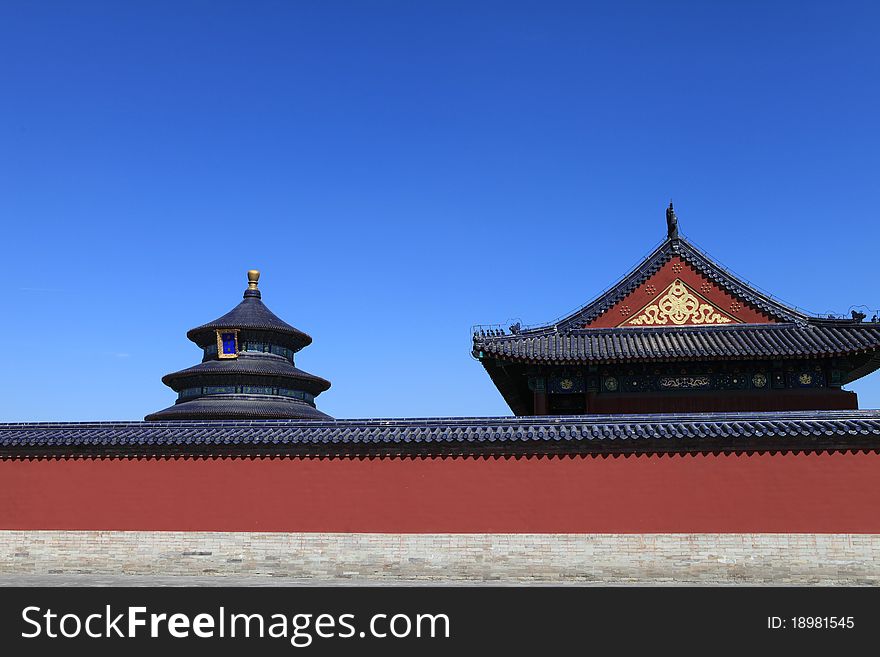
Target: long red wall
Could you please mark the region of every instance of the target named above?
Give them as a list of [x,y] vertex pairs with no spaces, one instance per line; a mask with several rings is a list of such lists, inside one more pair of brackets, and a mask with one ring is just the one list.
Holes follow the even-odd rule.
[[375,459],[57,460],[0,462],[0,529],[183,530],[428,533],[433,532],[666,533],[721,532],[880,533],[880,454],[815,454],[548,459]]

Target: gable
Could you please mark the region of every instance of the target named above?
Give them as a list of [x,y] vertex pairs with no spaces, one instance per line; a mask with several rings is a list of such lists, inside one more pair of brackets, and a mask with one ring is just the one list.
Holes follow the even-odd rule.
[[730,294],[678,256],[674,256],[630,293],[599,316],[581,326],[595,328],[658,326],[716,325],[738,323],[776,323],[776,321],[743,299]]
[[680,278],[676,278],[663,292],[657,295],[657,301],[648,305],[620,324],[622,326],[717,325],[738,323],[738,321],[687,286]]

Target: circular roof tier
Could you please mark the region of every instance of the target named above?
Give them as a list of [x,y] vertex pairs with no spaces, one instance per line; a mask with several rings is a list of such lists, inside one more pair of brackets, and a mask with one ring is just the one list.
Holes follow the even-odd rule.
[[182,402],[146,416],[145,421],[248,419],[298,419],[319,420],[332,418],[305,402],[279,396],[255,395],[233,395],[215,395]]
[[278,318],[261,300],[261,293],[258,288],[259,272],[255,270],[248,271],[249,284],[243,295],[243,301],[226,314],[212,321],[189,330],[186,337],[203,348],[214,342],[217,329],[236,329],[260,331],[275,334],[277,343],[287,346],[296,351],[312,343],[312,337]]
[[186,369],[165,375],[161,381],[176,391],[198,380],[214,381],[221,385],[224,379],[233,379],[240,380],[257,377],[262,381],[268,378],[284,381],[315,394],[326,391],[331,385],[329,381],[299,369],[282,357],[269,354],[242,354],[237,359],[208,360]]

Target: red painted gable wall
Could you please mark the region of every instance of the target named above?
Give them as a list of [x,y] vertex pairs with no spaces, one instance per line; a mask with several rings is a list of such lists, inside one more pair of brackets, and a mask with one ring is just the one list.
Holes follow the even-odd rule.
[[[703,276],[686,262],[677,256],[666,263],[653,275],[635,290],[614,306],[591,322],[585,325],[594,328],[602,328],[615,327],[635,315],[646,306],[657,301],[656,300],[677,277],[718,308],[741,322],[750,323],[775,323],[775,321],[740,299],[729,294]],[[736,301],[739,305],[733,306]]]

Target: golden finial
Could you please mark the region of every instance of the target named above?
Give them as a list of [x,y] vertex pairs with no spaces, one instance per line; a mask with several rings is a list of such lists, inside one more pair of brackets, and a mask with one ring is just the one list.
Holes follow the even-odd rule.
[[253,290],[257,290],[259,278],[260,278],[260,270],[250,270],[247,272],[248,282],[248,289]]

